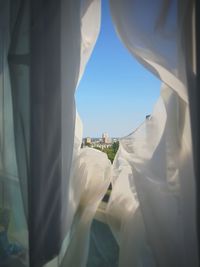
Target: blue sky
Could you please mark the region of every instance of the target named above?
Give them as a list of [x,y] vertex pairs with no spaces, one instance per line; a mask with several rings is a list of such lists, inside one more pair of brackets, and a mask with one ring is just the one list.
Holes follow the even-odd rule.
[[136,61],[124,46],[118,37],[114,29],[111,19],[108,2],[104,0],[102,3],[102,12],[101,31],[92,55],[88,63],[84,74],[76,93],[76,103],[78,111],[83,122],[84,131],[82,136],[100,137],[104,131],[112,137],[121,137],[129,134],[144,120],[146,115],[151,113],[154,104],[159,96],[160,90],[160,81],[152,74]]

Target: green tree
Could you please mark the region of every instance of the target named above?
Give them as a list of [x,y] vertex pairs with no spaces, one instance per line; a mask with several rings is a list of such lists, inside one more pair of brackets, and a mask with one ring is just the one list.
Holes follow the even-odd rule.
[[112,144],[113,153],[114,152],[116,154],[118,150],[119,146],[119,141],[115,142]]
[[105,152],[107,154],[108,158],[111,162],[112,164],[114,160],[114,159],[119,147],[119,142],[114,142],[111,147],[107,148],[105,148],[103,152]]
[[117,141],[118,142],[114,142],[111,147],[106,148],[102,149],[98,147],[92,147],[103,152],[107,154],[108,158],[111,162],[112,164],[114,160],[114,159],[119,147],[119,142]]

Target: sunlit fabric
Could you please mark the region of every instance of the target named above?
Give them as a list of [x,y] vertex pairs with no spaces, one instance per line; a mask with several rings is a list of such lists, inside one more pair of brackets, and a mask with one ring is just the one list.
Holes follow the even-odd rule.
[[[188,55],[192,56],[193,52],[191,46],[187,47],[184,41],[192,30],[192,1],[142,1],[132,0],[118,1],[110,0],[111,12],[117,32],[125,45],[133,55],[147,68],[158,76],[163,82],[160,98],[151,116],[134,132],[120,141],[120,149],[114,163],[114,173],[124,167],[117,160],[121,158],[128,163],[132,171],[129,176],[125,175],[123,179],[129,181],[129,186],[134,189],[134,199],[136,208],[124,210],[124,221],[121,222],[122,226],[116,230],[114,222],[110,219],[111,228],[120,236],[121,244],[124,248],[124,239],[136,246],[140,254],[129,251],[127,245],[127,250],[120,254],[120,266],[166,266],[198,266],[196,219],[196,202],[195,182],[193,166],[192,147],[188,100],[188,90],[192,89],[193,84],[188,83],[188,72],[194,72],[193,65],[186,64],[193,59],[188,59]],[[114,189],[121,180],[120,175],[113,180],[113,195],[110,201],[115,200],[111,202],[108,217],[117,213],[117,207],[122,205],[129,195],[128,191],[120,196],[120,190]],[[137,230],[137,237],[128,235],[138,222],[136,209],[142,214],[140,225],[141,231]],[[151,250],[146,256],[149,263],[145,262],[145,246]],[[123,227],[123,223],[130,226],[129,230]],[[129,223],[126,222],[129,215]],[[141,238],[138,239],[139,231]],[[118,199],[118,204],[114,202]],[[120,207],[118,211],[121,214]]]
[[63,260],[62,266],[86,266],[88,252],[89,242],[89,232],[92,220],[101,201],[110,183],[111,173],[111,164],[107,157],[107,155],[97,150],[88,148],[83,148],[78,156],[72,173],[73,177],[74,188],[74,196],[72,200],[74,204],[78,208],[75,215],[73,225],[75,228],[71,230],[71,240],[66,254]]
[[81,149],[83,126],[75,106],[74,93],[82,77],[86,65],[90,57],[100,30],[101,0],[48,0],[33,0],[23,1],[1,0],[0,5],[0,266],[47,267],[85,267],[87,263],[90,228],[101,201],[111,181],[112,192],[105,210],[104,223],[108,224],[119,246],[119,267],[177,267],[198,266],[196,223],[195,188],[188,93],[191,88],[190,82],[194,74],[194,47],[188,44],[187,39],[191,40],[193,8],[193,1],[159,0],[152,1],[138,0],[110,0],[111,13],[117,34],[130,52],[141,64],[156,75],[162,82],[161,95],[156,104],[152,113],[134,132],[120,140],[120,146],[112,167],[105,153],[89,148]]

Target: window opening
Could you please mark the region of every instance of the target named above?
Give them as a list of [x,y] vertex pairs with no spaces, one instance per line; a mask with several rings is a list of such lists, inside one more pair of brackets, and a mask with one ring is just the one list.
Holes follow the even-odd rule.
[[[83,138],[82,147],[88,146],[105,152],[112,163],[117,152],[120,138],[134,131],[144,120],[149,118],[153,107],[160,93],[160,81],[141,65],[136,61],[119,39],[114,29],[110,16],[108,1],[102,1],[102,12],[100,33],[91,57],[87,65],[82,79],[76,93],[76,102],[77,108],[83,123]],[[92,224],[90,236],[90,247],[87,267],[94,266],[98,258],[99,266],[104,266],[104,261],[99,250],[100,245],[95,247],[96,243],[103,244],[106,249],[108,242],[110,247],[107,250],[108,261],[112,258],[113,267],[117,265],[119,249],[110,231],[107,227],[104,220],[105,209],[112,190],[112,185],[110,184],[106,193],[99,207]]]

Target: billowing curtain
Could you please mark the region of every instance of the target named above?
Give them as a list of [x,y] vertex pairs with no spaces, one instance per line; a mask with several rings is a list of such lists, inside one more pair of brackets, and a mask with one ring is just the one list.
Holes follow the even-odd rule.
[[[114,163],[113,190],[107,209],[107,215],[110,226],[119,243],[120,249],[119,266],[198,266],[196,215],[196,204],[195,179],[194,175],[188,95],[188,91],[193,89],[195,73],[194,62],[195,52],[192,44],[194,40],[193,31],[193,1],[170,1],[166,0],[160,1],[131,0],[119,1],[110,0],[110,4],[113,21],[117,32],[122,41],[135,58],[158,77],[162,82],[161,95],[150,117],[147,117],[143,124],[130,135],[120,140],[120,147]],[[128,184],[127,189],[122,191],[120,185]]]
[[162,81],[161,95],[150,117],[130,135],[120,140],[120,146],[113,165],[113,171],[105,154],[89,148],[80,149],[82,138],[82,125],[75,106],[74,96],[75,90],[83,74],[85,66],[92,52],[100,27],[100,0],[26,0],[1,0],[0,5],[0,197],[0,266],[58,267],[73,267],[86,266],[87,258],[90,226],[98,206],[112,178],[112,192],[106,209],[107,221],[120,247],[119,267],[146,266],[198,266],[195,206],[195,184],[193,165],[188,92],[193,85],[195,52],[192,42],[193,1],[163,0],[148,1],[142,0],[110,0],[111,13],[116,30],[122,41],[135,58]]
[[[59,0],[39,1],[8,0],[0,2],[0,99],[1,103],[0,122],[0,206],[0,242],[1,264],[7,264],[15,266],[42,266],[54,259],[55,266],[59,265],[68,245],[68,240],[74,224],[74,217],[79,207],[79,198],[83,198],[82,193],[75,195],[77,202],[73,200],[75,187],[80,188],[82,182],[82,192],[89,184],[86,173],[79,183],[73,179],[75,160],[81,162],[79,167],[82,171],[87,165],[79,154],[80,145],[74,137],[75,121],[79,122],[74,102],[74,93],[89,58],[98,35],[100,23],[100,0],[89,0],[69,1]],[[108,174],[104,169],[110,168],[109,161],[101,155],[105,166],[99,178],[107,180]],[[102,185],[103,192],[108,183]],[[78,132],[78,142],[82,138]],[[99,202],[100,193],[95,200]],[[85,151],[86,154],[94,153]]]

